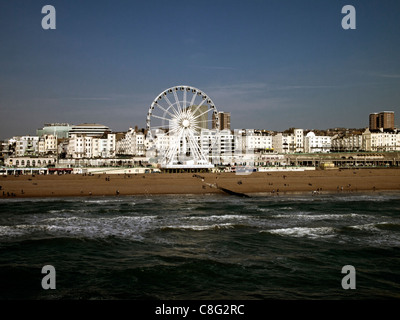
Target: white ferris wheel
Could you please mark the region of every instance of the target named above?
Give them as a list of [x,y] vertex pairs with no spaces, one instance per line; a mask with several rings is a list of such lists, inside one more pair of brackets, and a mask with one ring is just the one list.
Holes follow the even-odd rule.
[[203,91],[190,86],[182,85],[169,88],[160,93],[153,101],[148,111],[146,124],[147,134],[147,138],[152,142],[157,141],[155,146],[160,164],[166,167],[179,167],[183,166],[200,167],[212,167],[210,157],[216,139],[212,138],[207,141],[201,141],[201,131],[205,129],[219,129],[218,121],[214,121],[218,116],[218,112],[212,100]]

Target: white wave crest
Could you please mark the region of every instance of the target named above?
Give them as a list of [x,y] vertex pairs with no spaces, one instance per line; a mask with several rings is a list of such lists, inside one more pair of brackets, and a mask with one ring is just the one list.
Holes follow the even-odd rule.
[[330,227],[295,227],[293,228],[286,228],[266,230],[261,231],[261,232],[265,232],[273,234],[275,234],[283,236],[300,237],[304,237],[317,238],[330,236],[334,235],[335,231],[335,229]]
[[234,224],[230,223],[226,223],[222,224],[202,225],[173,225],[161,227],[161,230],[190,230],[199,231],[210,230],[227,229],[234,228]]
[[12,226],[0,226],[0,237],[18,237],[26,235],[30,235],[37,232],[43,233],[49,236],[68,236],[92,238],[104,238],[109,236],[113,236],[122,238],[141,239],[143,233],[152,228],[152,221],[158,216],[117,216],[119,217],[104,218],[62,217],[58,217],[45,219],[35,224],[23,224]]
[[197,220],[212,221],[231,220],[242,220],[250,218],[248,217],[250,216],[240,215],[213,215],[209,216],[192,216],[185,218],[188,220]]
[[383,223],[372,223],[360,225],[349,226],[349,228],[355,229],[363,231],[367,231],[378,232],[381,230],[376,226],[383,224],[386,224],[386,222],[381,222]]

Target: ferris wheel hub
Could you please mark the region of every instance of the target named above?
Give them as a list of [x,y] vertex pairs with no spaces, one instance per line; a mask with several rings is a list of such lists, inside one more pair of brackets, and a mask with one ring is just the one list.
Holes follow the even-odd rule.
[[190,123],[191,122],[187,119],[184,119],[182,122],[182,126],[185,128],[189,127]]

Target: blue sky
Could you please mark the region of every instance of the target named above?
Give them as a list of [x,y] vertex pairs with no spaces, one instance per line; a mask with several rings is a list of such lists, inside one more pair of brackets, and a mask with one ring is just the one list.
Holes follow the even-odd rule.
[[[367,127],[369,113],[386,110],[395,111],[399,126],[400,106],[400,2],[396,0],[346,0],[245,0],[182,1],[148,0],[144,1],[12,0],[0,0],[0,139],[16,135],[35,134],[35,130],[48,122],[67,122],[73,124],[88,122],[102,123],[119,132],[134,126],[145,127],[146,113],[153,99],[164,89],[177,85],[189,85],[201,89],[211,97],[219,110],[231,112],[232,128],[256,128],[282,131],[290,127],[309,129],[323,129],[337,127]],[[356,8],[357,30],[342,30],[342,6],[352,4]],[[56,10],[56,30],[42,30],[42,6],[52,4]]]

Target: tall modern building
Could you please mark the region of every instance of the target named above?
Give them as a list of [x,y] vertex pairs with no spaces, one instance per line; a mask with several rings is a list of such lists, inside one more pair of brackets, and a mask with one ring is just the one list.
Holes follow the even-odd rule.
[[222,112],[218,112],[217,118],[213,113],[212,120],[212,128],[215,129],[217,121],[218,121],[219,126],[219,130],[230,130],[231,128],[230,113]]
[[372,131],[381,130],[379,129],[388,130],[393,130],[395,129],[394,120],[394,112],[392,111],[382,111],[384,112],[376,113],[371,113],[369,116],[369,129]]

